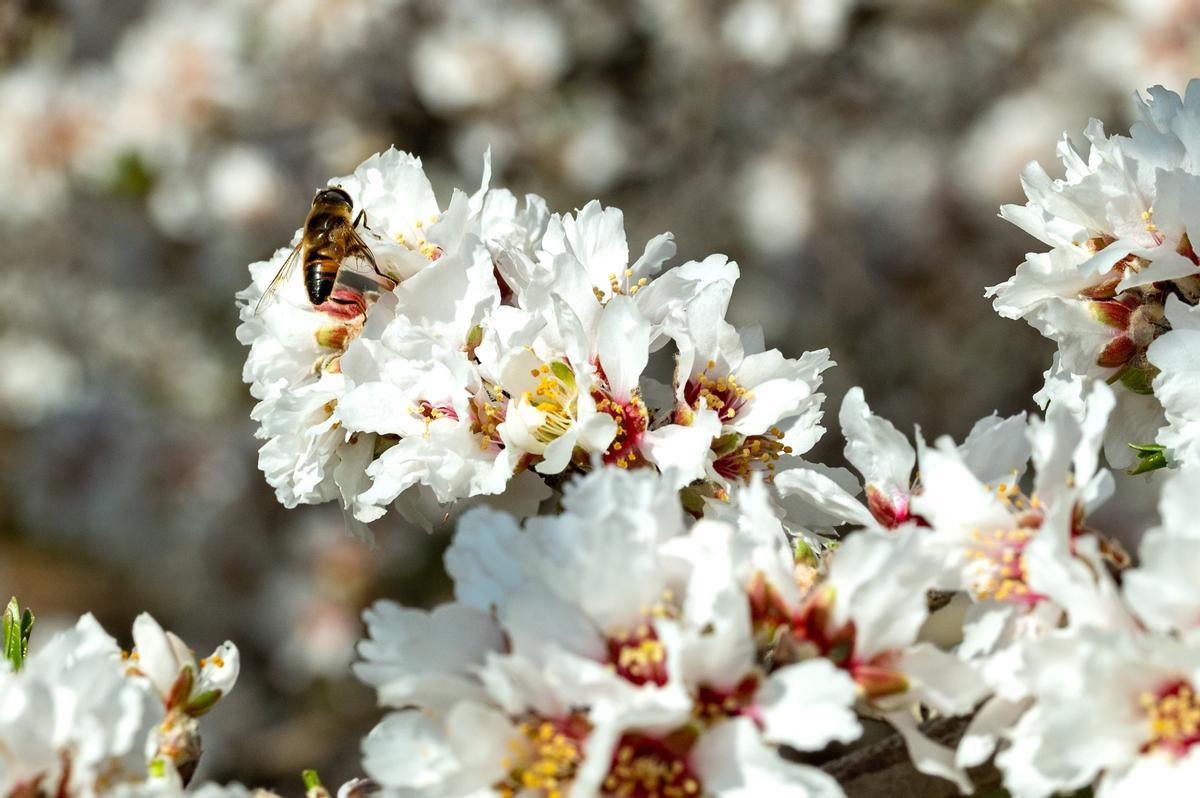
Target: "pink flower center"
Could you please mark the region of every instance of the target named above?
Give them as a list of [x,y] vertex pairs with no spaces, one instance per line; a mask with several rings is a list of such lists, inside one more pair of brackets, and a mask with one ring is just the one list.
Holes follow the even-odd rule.
[[1147,692],[1140,696],[1139,702],[1147,717],[1150,729],[1149,737],[1143,748],[1144,752],[1160,748],[1176,756],[1182,756],[1194,745],[1200,742],[1200,702],[1191,683],[1183,679],[1163,685],[1156,693]]
[[749,482],[752,472],[759,471],[774,472],[775,462],[785,455],[792,453],[792,447],[782,443],[784,433],[777,427],[772,427],[765,434],[743,437],[735,433],[730,433],[714,440],[713,449],[717,457],[713,464],[714,470],[723,477],[732,481]]
[[453,420],[458,420],[457,414],[453,407],[448,405],[435,405],[426,400],[422,400],[415,407],[413,412],[417,417],[425,419],[427,423],[436,420],[444,418],[449,418]]
[[583,743],[591,729],[581,716],[570,716],[560,720],[547,720],[535,717],[520,722],[517,726],[518,734],[509,740],[510,755],[501,762],[508,775],[492,787],[503,798],[513,798],[517,795],[545,798],[561,798],[568,792],[579,765],[583,759]]
[[635,394],[627,401],[623,402],[600,391],[594,391],[592,395],[598,411],[609,415],[617,422],[616,436],[604,454],[604,462],[610,465],[614,464],[621,468],[630,468],[645,461],[640,455],[640,445],[648,423],[648,413],[641,399]]
[[720,689],[705,685],[700,687],[695,698],[693,714],[704,723],[712,724],[726,718],[745,715],[758,722],[757,714],[753,704],[755,696],[760,685],[760,680],[756,675],[752,674],[747,676],[732,688]]
[[978,600],[990,600],[1032,606],[1047,597],[1033,592],[1028,588],[1025,561],[1025,549],[1036,532],[1035,528],[1022,526],[1014,528],[987,530],[976,530],[971,533],[972,543],[967,552],[967,556],[972,562],[972,590]]
[[603,794],[623,798],[687,798],[701,794],[701,784],[686,760],[686,751],[682,751],[669,740],[633,733],[623,735],[617,746],[609,772],[603,783]]
[[652,625],[648,622],[640,625],[631,632],[617,632],[607,639],[608,659],[608,667],[624,679],[636,685],[651,683],[661,686],[667,684],[666,650]]
[[711,360],[706,363],[706,368],[692,377],[684,387],[684,401],[693,409],[700,409],[701,403],[709,409],[716,411],[723,422],[727,422],[733,419],[746,402],[753,400],[753,393],[739,385],[735,374],[716,376],[708,374],[717,365]]
[[505,419],[506,413],[503,393],[497,388],[485,386],[484,391],[473,397],[470,406],[472,425],[472,431],[479,436],[480,451],[496,451],[504,447],[498,428]]

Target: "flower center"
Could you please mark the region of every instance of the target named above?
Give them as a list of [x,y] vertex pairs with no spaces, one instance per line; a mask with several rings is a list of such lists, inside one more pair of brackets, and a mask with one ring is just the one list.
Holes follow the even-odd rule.
[[441,247],[427,241],[424,234],[425,227],[434,225],[440,217],[435,213],[429,217],[427,222],[423,219],[416,219],[412,224],[413,235],[407,236],[402,232],[396,233],[393,237],[396,242],[420,254],[430,261],[437,261],[444,253]]
[[604,794],[626,798],[685,798],[701,794],[701,784],[687,763],[684,754],[675,750],[664,740],[633,733],[624,735],[618,744],[610,770],[603,783]]
[[577,396],[577,390],[573,372],[565,363],[555,362],[551,364],[543,363],[540,367],[531,371],[532,376],[539,380],[534,391],[525,393],[523,399],[546,416],[534,433],[534,437],[542,443],[549,443],[565,434],[570,429],[573,419]]
[[1167,685],[1156,693],[1145,692],[1139,701],[1148,718],[1151,732],[1143,750],[1164,749],[1176,756],[1182,756],[1192,746],[1200,742],[1200,702],[1190,682],[1181,680]]
[[792,447],[782,444],[783,432],[777,427],[772,427],[765,434],[743,437],[735,433],[728,434],[714,440],[713,450],[717,457],[713,465],[715,471],[727,479],[748,482],[753,471],[774,471],[775,463],[783,454],[792,454]]
[[643,621],[632,630],[619,629],[610,633],[606,642],[608,653],[608,668],[631,683],[640,685],[652,682],[660,686],[666,684],[668,677],[666,666],[666,650],[650,620],[654,618],[673,618],[678,616],[678,608],[673,590],[666,588],[662,592],[660,600],[650,606],[642,608]]
[[502,765],[509,773],[493,787],[502,798],[512,798],[516,795],[561,798],[569,787],[579,765],[583,761],[582,741],[590,730],[585,720],[574,715],[560,721],[552,721],[534,719],[521,722],[518,726],[519,734],[508,741],[513,756],[502,761]]
[[693,713],[697,718],[706,724],[714,724],[723,719],[749,713],[759,686],[759,677],[751,673],[730,689],[719,689],[706,685],[700,687],[695,698]]
[[472,432],[479,436],[480,451],[504,448],[498,427],[505,419],[504,393],[499,388],[486,384],[482,392],[472,398],[470,406],[472,421]]
[[1046,597],[1031,592],[1026,582],[1025,549],[1036,530],[1028,527],[1007,528],[990,531],[976,530],[971,533],[973,544],[968,548],[967,557],[972,560],[972,590],[978,600],[992,600],[1027,605],[1035,604]]
[[660,686],[666,684],[668,677],[666,666],[666,651],[652,625],[646,623],[637,627],[632,633],[618,632],[608,638],[607,643],[609,662],[608,667],[620,676],[633,684],[640,685],[652,682]]
[[689,380],[684,389],[684,398],[688,405],[694,409],[699,409],[702,403],[709,409],[716,411],[722,421],[732,420],[747,401],[753,400],[753,393],[738,384],[736,375],[732,374],[713,377],[708,372],[716,367],[715,361],[709,360],[705,368]]
[[793,622],[793,613],[782,595],[766,578],[762,571],[757,571],[746,586],[746,591],[750,606],[751,622],[757,643],[764,648],[772,646],[780,629],[788,629]]
[[610,465],[614,464],[621,468],[629,468],[639,461],[639,446],[648,424],[648,413],[636,390],[627,402],[622,402],[599,391],[592,392],[593,398],[596,402],[597,410],[611,416],[617,423],[616,435],[604,455],[604,462]]
[[635,282],[630,282],[634,273],[632,269],[626,269],[620,277],[615,273],[609,273],[608,278],[608,293],[599,287],[593,286],[592,290],[597,300],[601,305],[605,305],[612,296],[621,295],[634,296],[649,283],[648,278],[640,278]]
[[354,304],[341,304],[328,300],[317,309],[332,321],[328,324],[323,325],[316,330],[314,335],[318,346],[327,351],[318,358],[314,370],[318,371],[340,372],[340,359],[355,339],[361,334],[366,318],[366,309],[365,300],[361,295],[339,288],[333,292],[333,298],[345,300]]
[[457,421],[458,417],[453,407],[448,405],[435,405],[426,400],[422,400],[417,404],[411,407],[410,411],[413,416],[423,420],[425,425],[425,438],[429,437],[429,427],[432,422],[440,419],[447,418]]

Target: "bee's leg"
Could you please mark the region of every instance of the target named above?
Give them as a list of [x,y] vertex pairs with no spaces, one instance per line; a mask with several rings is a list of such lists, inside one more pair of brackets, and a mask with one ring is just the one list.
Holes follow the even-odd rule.
[[374,257],[369,248],[364,246],[362,249],[362,255],[367,261],[378,276],[384,279],[390,286],[394,287],[397,283],[397,281],[380,270]]
[[[369,263],[377,275],[385,280],[390,285],[394,287],[397,283],[397,281],[380,270],[370,249],[356,233],[353,237],[359,244],[358,248],[362,255]],[[365,221],[365,210],[360,210],[352,224],[352,228],[356,228],[361,224],[364,229],[370,230]]]

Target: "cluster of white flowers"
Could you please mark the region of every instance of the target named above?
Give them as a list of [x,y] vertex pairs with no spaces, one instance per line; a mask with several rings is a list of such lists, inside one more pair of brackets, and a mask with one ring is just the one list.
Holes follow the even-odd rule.
[[[947,438],[915,449],[853,391],[842,408],[848,455],[866,479],[866,505],[859,504],[836,471],[788,471],[788,486],[809,497],[828,523],[851,522],[841,543],[820,555],[787,536],[761,482],[754,481],[720,519],[693,520],[682,510],[671,474],[603,468],[567,485],[560,514],[525,521],[484,507],[464,515],[445,559],[457,600],[427,612],[381,602],[365,614],[370,636],[360,647],[359,677],[377,689],[381,704],[397,708],[365,739],[364,768],[382,787],[412,796],[842,795],[841,787],[820,769],[802,763],[802,754],[860,738],[860,716],[885,719],[903,735],[916,768],[973,790],[965,769],[994,758],[1011,796],[1037,798],[1098,783],[1104,795],[1175,794],[1198,773],[1200,651],[1194,644],[1200,600],[1193,578],[1200,560],[1193,518],[1198,474],[1183,471],[1170,481],[1162,499],[1163,526],[1147,534],[1139,567],[1115,576],[1128,562],[1118,548],[1086,525],[1087,514],[1110,494],[1114,478],[1099,466],[1101,439],[1115,399],[1103,384],[1089,393],[1082,423],[1065,406],[1053,405],[1046,418],[984,419],[961,447]],[[955,749],[924,736],[922,719],[974,714]],[[931,631],[931,598],[953,596],[936,634]]]
[[[291,246],[250,267],[254,283],[242,294],[241,340],[251,346],[244,374],[259,402],[260,466],[285,506],[338,499],[359,523],[371,522],[398,500],[408,515],[434,521],[469,498],[502,494],[522,514],[532,514],[562,474],[604,466],[671,471],[674,488],[686,488],[692,511],[702,515],[706,500],[724,500],[755,473],[784,473],[820,437],[821,373],[832,364],[825,349],[794,359],[765,348],[758,328],[737,330],[723,318],[739,268],[720,255],[664,269],[676,249],[670,233],[657,236],[631,258],[620,211],[593,201],[573,214],[551,214],[537,195],[520,202],[508,191],[484,186],[470,196],[458,190],[443,210],[417,158],[391,149],[366,161],[352,175],[329,181],[347,191],[364,217],[360,231],[385,279],[365,280],[346,259],[331,300],[313,307],[307,298],[303,268],[294,268],[273,302],[262,296],[290,254]],[[672,385],[662,385],[645,374],[652,355],[671,344],[677,350]]]
[[1194,461],[1198,437],[1194,426],[1200,411],[1192,386],[1196,367],[1189,335],[1197,323],[1190,319],[1200,295],[1200,259],[1191,241],[1200,238],[1200,218],[1196,214],[1200,192],[1200,81],[1191,82],[1184,99],[1160,86],[1149,90],[1149,99],[1137,98],[1138,119],[1127,136],[1107,136],[1100,121],[1092,120],[1085,133],[1091,148],[1083,155],[1065,135],[1058,148],[1066,176],[1052,180],[1038,164],[1028,166],[1022,180],[1029,201],[1024,206],[1006,205],[1000,214],[1051,247],[1048,252],[1030,254],[1011,279],[988,290],[1002,316],[1024,319],[1059,345],[1040,399],[1044,403],[1055,397],[1076,405],[1087,381],[1119,383],[1116,412],[1106,440],[1106,455],[1114,465],[1127,465],[1134,457],[1128,444],[1166,446],[1168,460]]
[[987,668],[996,693],[977,715],[959,756],[976,762],[987,756],[995,739],[1003,745],[996,759],[1012,795],[1040,797],[1097,784],[1099,796],[1187,795],[1200,772],[1200,647],[1196,633],[1200,626],[1200,593],[1194,580],[1200,554],[1195,508],[1200,475],[1190,469],[1175,473],[1164,487],[1160,502],[1161,526],[1147,532],[1139,551],[1140,565],[1115,580],[1094,537],[1076,536],[1067,541],[1060,535],[1055,548],[1030,549],[1028,568],[1030,588],[1048,604],[1062,608],[1066,619],[1042,626],[1039,634],[1009,646],[1007,654]]
[[[1068,179],[1054,182],[1032,166],[1025,178],[1031,204],[1003,212],[1053,246],[991,292],[1001,313],[1024,316],[1061,344],[1043,397],[1045,417],[983,418],[963,442],[911,440],[869,409],[861,389],[848,391],[839,413],[847,460],[861,475],[800,460],[820,434],[820,372],[831,364],[825,351],[790,360],[723,320],[738,269],[720,256],[667,269],[673,240],[661,235],[631,259],[619,212],[592,202],[574,214],[551,215],[539,197],[516,198],[487,184],[440,209],[416,158],[389,150],[338,181],[366,215],[362,233],[385,280],[344,272],[331,303],[311,307],[297,273],[262,313],[261,296],[291,250],[253,267],[240,330],[264,438],[262,469],[287,505],[338,498],[358,523],[372,521],[397,500],[410,519],[464,506],[466,498],[504,495],[509,513],[478,506],[462,517],[446,559],[458,600],[427,613],[382,602],[366,614],[370,632],[357,671],[395,711],[364,742],[364,769],[382,788],[413,796],[521,795],[839,795],[841,787],[803,755],[860,738],[860,716],[884,719],[903,735],[916,768],[971,790],[967,769],[994,760],[1012,796],[1032,798],[1098,784],[1107,795],[1132,795],[1183,783],[1199,765],[1189,751],[1200,739],[1196,660],[1189,648],[1200,596],[1189,580],[1200,555],[1187,528],[1197,471],[1177,473],[1161,496],[1162,527],[1147,534],[1137,569],[1120,546],[1087,526],[1088,515],[1114,493],[1114,477],[1101,463],[1127,464],[1126,443],[1141,442],[1142,468],[1188,460],[1194,441],[1190,310],[1200,298],[1196,255],[1189,244],[1191,152],[1200,146],[1200,82],[1186,101],[1157,88],[1130,138],[1105,138],[1094,122],[1090,162],[1063,143]],[[921,721],[938,715],[971,717],[953,748],[924,736]],[[670,387],[645,376],[652,354],[671,344],[676,351]],[[526,518],[558,492],[552,515]],[[1063,733],[1082,722],[1094,733],[1086,740]],[[1161,399],[1170,422],[1156,446]]]
[[[15,616],[15,601],[5,619],[5,657],[0,660],[0,794],[8,797],[126,795],[179,795],[200,761],[201,745],[198,720],[235,686],[239,670],[238,649],[229,641],[200,661],[176,635],[164,631],[151,616],[142,613],[133,624],[133,652],[123,651],[90,614],[26,655],[31,624],[27,619],[24,632],[10,630],[8,619]],[[242,788],[209,788],[202,792],[213,797],[242,798],[250,793]]]
[[[593,202],[567,215],[488,184],[439,204],[418,158],[390,149],[330,183],[352,199],[356,228],[369,252],[349,250],[327,301],[312,305],[303,266],[306,232],[251,269],[252,285],[238,295],[264,475],[286,507],[338,500],[358,534],[392,507],[428,526],[461,512],[445,561],[455,600],[427,611],[383,601],[369,609],[355,672],[391,711],[362,743],[364,778],[343,786],[342,797],[381,792],[403,798],[639,798],[843,796],[843,786],[820,765],[863,739],[868,719],[889,723],[903,738],[915,769],[972,791],[971,768],[992,762],[1013,798],[1040,798],[1089,787],[1105,798],[1184,794],[1200,775],[1200,547],[1194,359],[1200,261],[1189,240],[1192,208],[1200,198],[1200,81],[1185,100],[1156,87],[1130,137],[1105,137],[1094,123],[1088,162],[1064,141],[1065,181],[1027,171],[1028,206],[1003,212],[1052,246],[991,292],[1001,313],[1025,317],[1061,345],[1044,393],[1045,415],[982,418],[963,441],[908,436],[872,412],[860,387],[846,393],[839,415],[850,471],[801,460],[821,434],[821,373],[833,363],[824,349],[792,360],[724,320],[739,269],[721,255],[670,267],[674,239],[663,233],[631,257],[620,211]],[[233,685],[238,655],[230,643],[202,662],[145,615],[134,625],[135,653],[125,658],[90,618],[0,676],[0,796],[180,791],[199,755],[196,719]],[[1160,484],[1159,524],[1145,534],[1135,560],[1091,524],[1094,511],[1112,497],[1131,442],[1140,443],[1141,470],[1183,464]],[[961,717],[954,740],[933,740],[927,722]],[[658,358],[671,381],[651,379]],[[313,776],[310,797],[329,796]]]

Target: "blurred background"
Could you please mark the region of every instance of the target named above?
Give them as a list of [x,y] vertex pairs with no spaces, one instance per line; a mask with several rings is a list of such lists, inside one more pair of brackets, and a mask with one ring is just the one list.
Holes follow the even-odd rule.
[[837,464],[842,445],[835,418],[845,389],[861,384],[875,409],[902,427],[961,436],[983,414],[1028,409],[1053,347],[1024,325],[994,316],[982,289],[1006,278],[1036,242],[995,217],[999,203],[1021,201],[1018,172],[1032,158],[1049,164],[1062,131],[1078,135],[1091,115],[1115,131],[1128,127],[1132,92],[1160,82],[1179,92],[1200,69],[1200,0],[527,0],[0,0],[0,226],[7,300],[0,328],[0,595],[18,594],[42,619],[41,635],[90,609],[128,647],[131,619],[145,608],[204,654],[228,635],[245,656],[237,697],[211,714],[200,776],[299,793],[301,768],[316,767],[332,785],[357,774],[357,740],[380,717],[368,690],[348,677],[360,608],[381,595],[424,606],[447,597],[438,557],[445,540],[381,523],[376,551],[345,538],[335,506],[283,511],[258,472],[232,294],[248,282],[246,266],[287,242],[306,214],[314,188],[391,143],[422,156],[438,191],[478,184],[484,149],[491,146],[497,184],[545,195],[554,209],[569,210],[595,197],[624,209],[632,250],[663,229],[676,233],[681,261],[723,251],[742,265],[731,320],[764,325],[768,343],[791,355],[828,345],[839,366],[827,373],[829,433],[812,457]]

